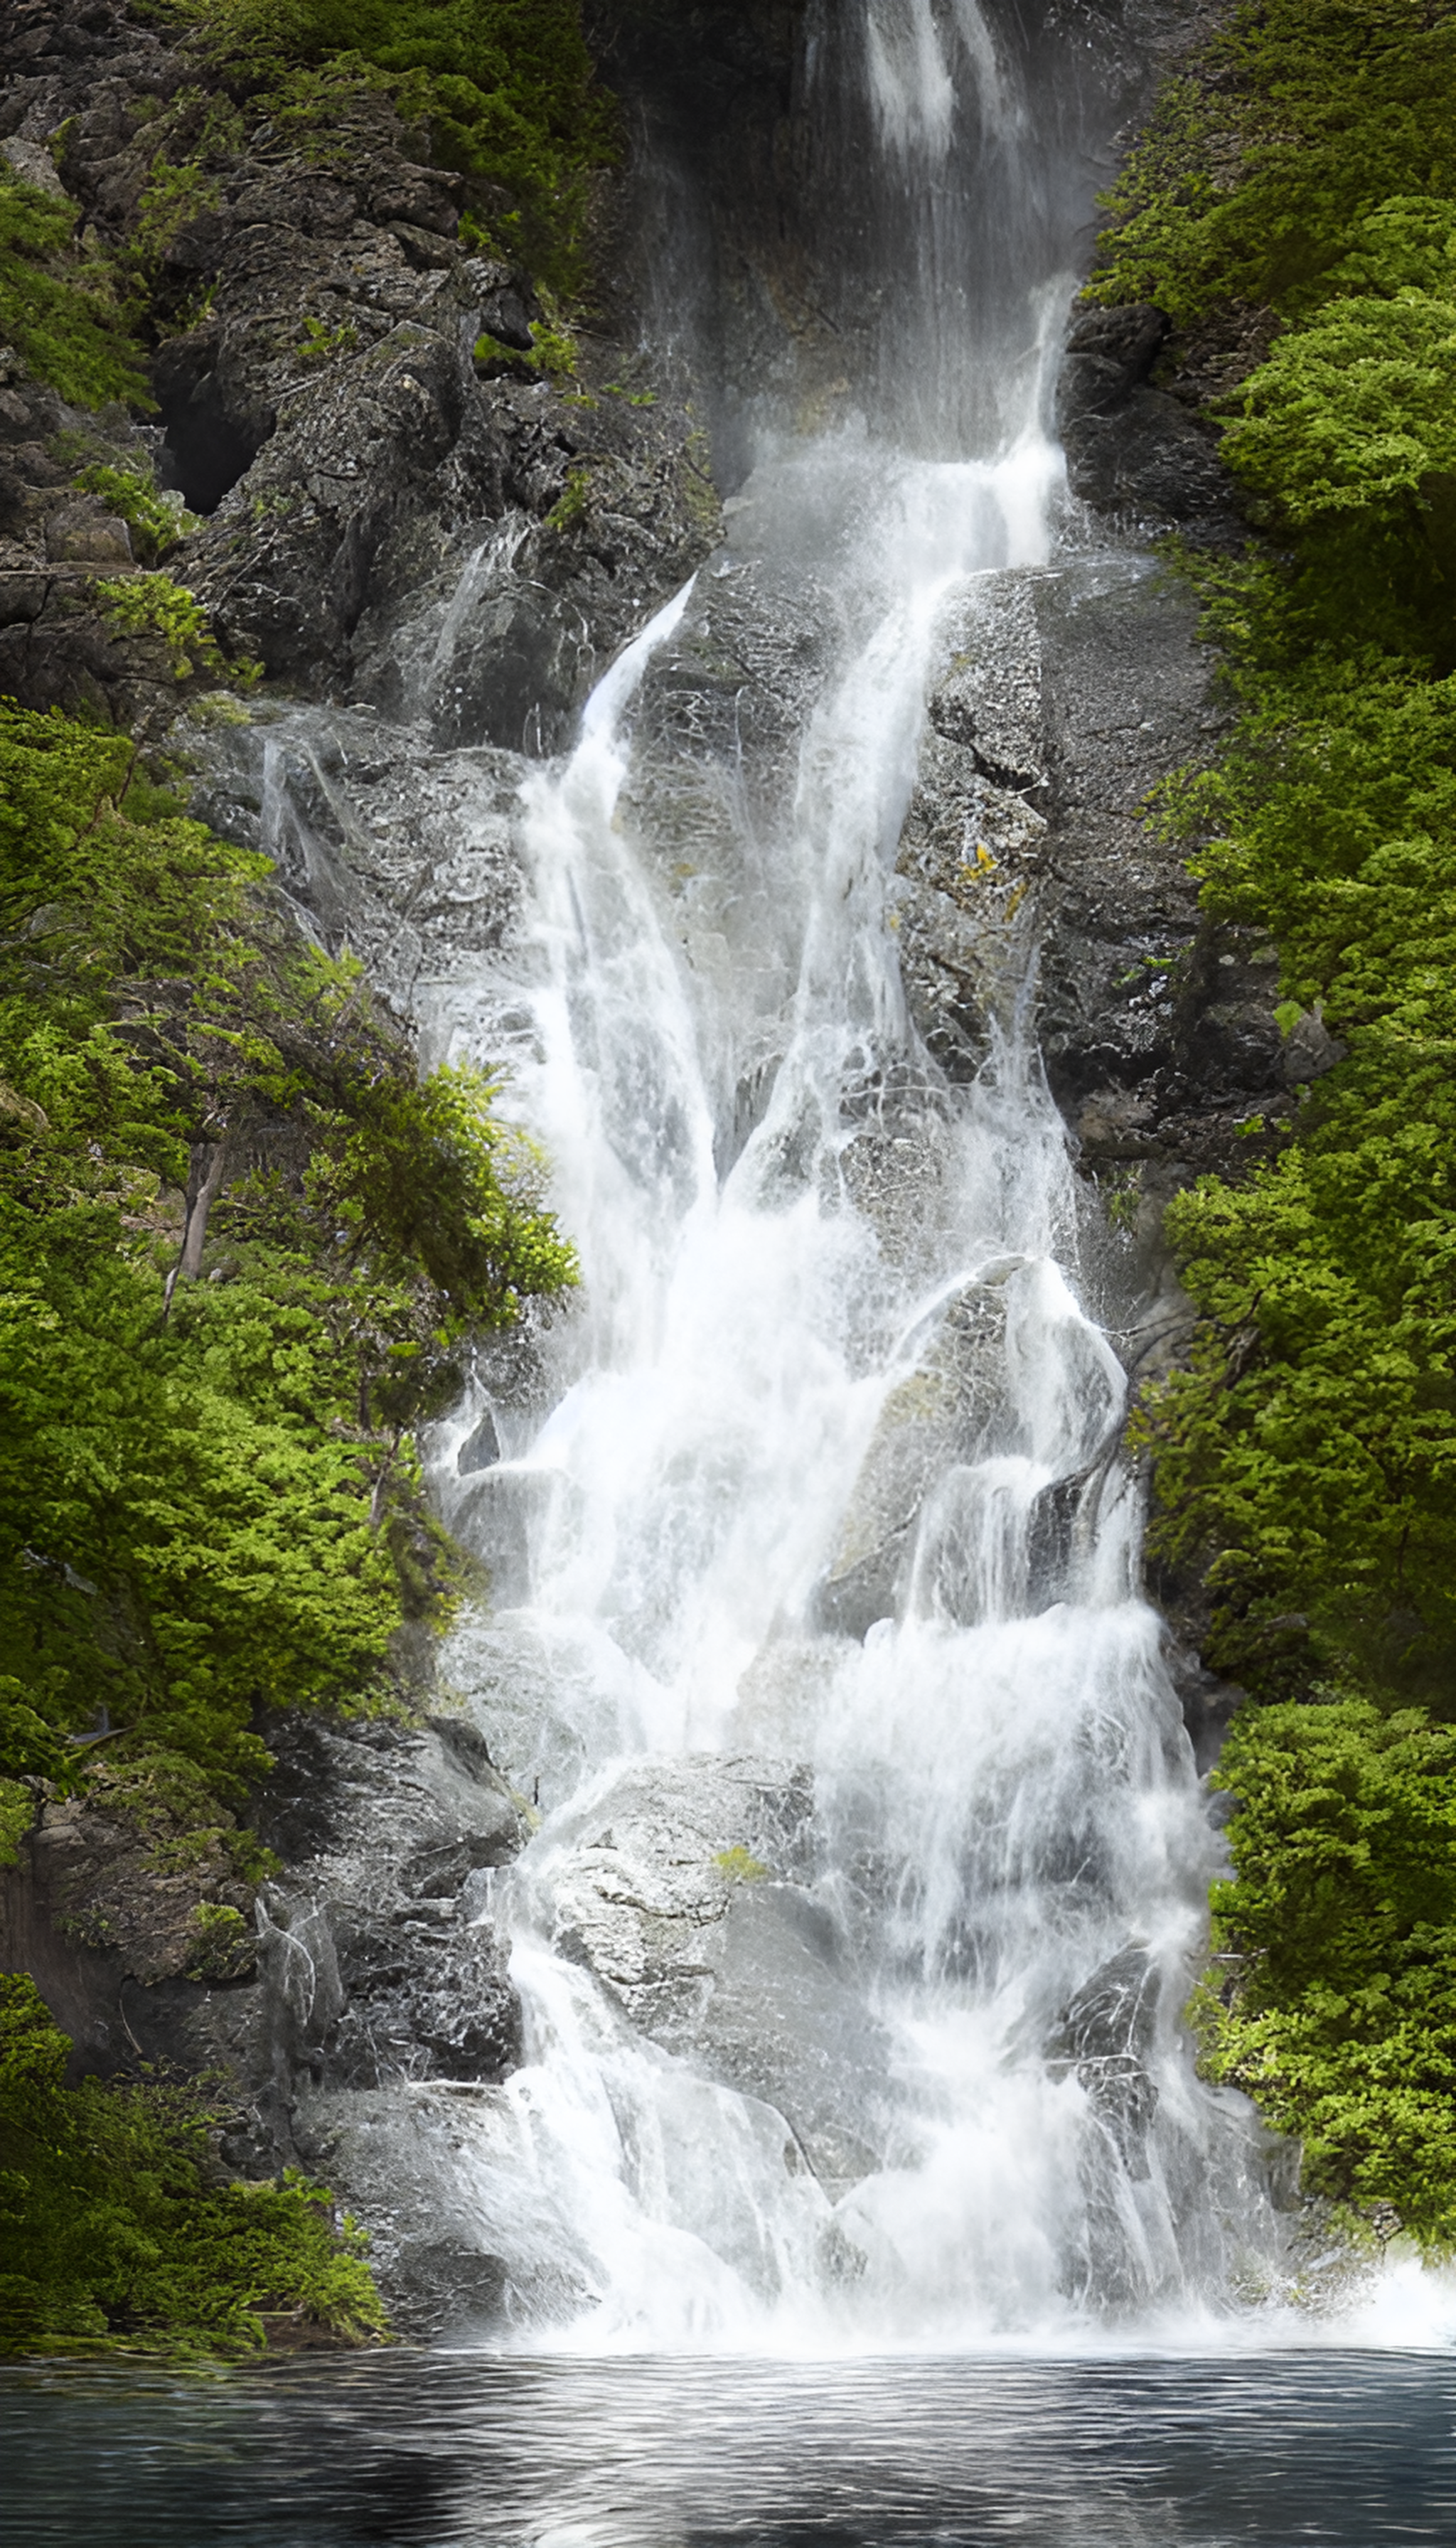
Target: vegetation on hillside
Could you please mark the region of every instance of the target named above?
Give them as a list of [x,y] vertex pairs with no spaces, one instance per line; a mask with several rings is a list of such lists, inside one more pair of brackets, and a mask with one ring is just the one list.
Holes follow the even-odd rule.
[[[236,1819],[270,1758],[258,1728],[277,1709],[323,1706],[350,1712],[409,1704],[412,1629],[444,1623],[458,1561],[423,1503],[412,1432],[458,1392],[470,1336],[574,1281],[574,1258],[540,1206],[537,1162],[494,1113],[490,1077],[465,1067],[418,1076],[411,1045],[348,959],[333,961],[299,935],[259,859],[193,823],[129,736],[0,701],[0,1865],[14,1863],[43,1796],[83,1790],[113,1816],[130,1804],[169,1833],[169,1868],[222,1861],[246,1881],[269,1863]],[[404,124],[417,153],[464,172],[466,242],[501,251],[565,294],[582,287],[588,171],[612,149],[611,113],[594,86],[574,0],[159,0],[146,13],[191,45],[199,79],[151,116],[139,198],[102,244],[73,205],[0,167],[0,331],[35,377],[75,408],[146,410],[145,341],[198,312],[165,303],[163,254],[244,150],[322,163]],[[206,2095],[149,2078],[64,2087],[67,2048],[25,1976],[0,1977],[0,2189],[11,2270],[0,2276],[0,2352],[129,2346],[236,2351],[277,2335],[279,2312],[358,2341],[384,2324],[358,2239],[301,2178],[242,2188],[216,2181]],[[190,522],[105,419],[55,439],[48,454],[127,521],[143,568],[87,588],[116,637],[177,681],[254,678],[257,667],[227,666],[197,601],[160,567]],[[211,1978],[231,1974],[242,1915],[209,1900],[195,1914]]]
[[1237,560],[1191,560],[1238,713],[1220,766],[1176,783],[1168,818],[1193,842],[1209,907],[1271,932],[1281,950],[1284,1028],[1316,1011],[1344,1055],[1306,1092],[1281,1154],[1237,1187],[1209,1177],[1173,1204],[1166,1224],[1202,1320],[1190,1367],[1147,1396],[1138,1425],[1154,1461],[1156,1552],[1206,1580],[1214,1610],[1207,1659],[1251,1692],[1224,1765],[1240,1806],[1230,1831],[1235,1872],[1215,1901],[1226,1978],[1204,2007],[1211,2069],[1254,2093],[1273,2121],[1305,2136],[1309,2182],[1365,2207],[1378,2201],[1426,2242],[1456,2241],[1456,1785],[1449,1724],[1456,1719],[1456,7],[1451,0],[1267,0],[1237,7],[1208,54],[1174,87],[1117,193],[1094,297],[1154,301],[1196,341],[1257,307],[1277,322],[1267,359],[1221,406],[1224,450],[1259,535]]
[[471,236],[521,259],[553,290],[571,296],[586,284],[585,234],[590,170],[616,156],[613,103],[595,84],[577,0],[166,0],[166,13],[185,27],[214,77],[221,78],[252,128],[265,121],[317,156],[353,93],[373,91],[389,96],[407,124],[421,131],[432,159],[472,181]]
[[36,375],[71,404],[96,410],[114,400],[144,409],[151,407],[141,359],[113,263],[98,253],[84,256],[75,243],[76,208],[19,177],[5,160],[0,160],[0,340],[16,349]]
[[254,1719],[277,1706],[379,1703],[397,1684],[391,1649],[405,1617],[440,1618],[449,1600],[449,1562],[418,1497],[410,1429],[459,1389],[462,1340],[572,1280],[572,1255],[534,1202],[531,1160],[492,1117],[490,1081],[466,1067],[417,1078],[409,1042],[376,1008],[354,963],[330,960],[298,935],[266,890],[267,862],[217,839],[138,774],[131,743],[62,718],[0,709],[0,1766],[11,1778],[65,1776],[77,1737],[110,1722],[112,1760],[161,1751],[196,1765],[216,1792],[236,1796],[268,1761]]
[[219,2120],[200,2091],[150,2078],[128,2084],[64,2083],[69,2048],[28,1975],[0,1974],[0,2213],[5,2229],[5,2264],[0,2273],[0,2356],[105,2352],[244,2355],[290,2329],[355,2343],[385,2335],[384,2318],[365,2258],[366,2241],[350,2220],[336,2221],[329,2196],[293,2170],[273,2182],[228,2183],[211,2163],[209,2127]]

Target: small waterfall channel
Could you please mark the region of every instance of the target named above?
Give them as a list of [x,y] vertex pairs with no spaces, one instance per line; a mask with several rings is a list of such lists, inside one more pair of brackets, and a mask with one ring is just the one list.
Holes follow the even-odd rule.
[[[1203,2321],[1257,2285],[1278,2242],[1257,2138],[1242,2104],[1197,2083],[1183,2019],[1218,1851],[1138,1574],[1138,1502],[1119,1456],[1128,1382],[1086,1305],[1087,1204],[1036,1055],[1036,921],[969,823],[949,853],[985,882],[988,1053],[978,1077],[954,1085],[923,1046],[901,986],[899,845],[936,684],[975,679],[980,633],[1078,531],[1047,420],[1054,351],[1073,285],[1071,196],[1027,58],[975,0],[861,0],[822,19],[814,81],[864,248],[863,360],[807,432],[766,401],[723,549],[636,636],[592,693],[570,755],[546,765],[465,750],[438,758],[429,785],[514,841],[525,893],[501,950],[440,962],[397,948],[431,1059],[467,1051],[507,1071],[503,1110],[541,1145],[555,1208],[582,1254],[581,1300],[515,1354],[502,1346],[432,1449],[445,1518],[492,1569],[493,1604],[454,1637],[445,1668],[540,1826],[512,1869],[477,1876],[479,1916],[508,1933],[527,2057],[504,2084],[461,2090],[429,2143],[434,2200],[504,2272],[505,2341],[633,2348],[939,2345]],[[278,772],[318,748],[303,710],[270,729],[272,844],[326,888]],[[429,2089],[401,2080],[371,2108],[376,2167],[418,2168]],[[507,529],[420,641],[420,683],[436,684],[510,543]],[[733,670],[771,651],[775,728],[735,727]]]

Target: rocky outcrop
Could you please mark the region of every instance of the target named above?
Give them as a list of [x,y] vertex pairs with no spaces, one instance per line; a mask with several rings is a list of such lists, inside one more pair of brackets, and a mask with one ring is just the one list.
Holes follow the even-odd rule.
[[[10,10],[19,69],[0,102],[0,131],[21,152],[59,151],[59,179],[95,239],[144,258],[159,427],[66,413],[12,367],[10,405],[0,396],[0,432],[12,438],[12,495],[0,532],[0,659],[28,703],[83,705],[135,723],[139,703],[92,592],[99,570],[127,573],[132,543],[115,509],[76,495],[57,436],[134,453],[204,519],[166,569],[197,593],[225,653],[313,691],[375,701],[395,715],[430,707],[450,739],[551,750],[601,665],[701,556],[717,525],[717,501],[702,440],[672,372],[647,375],[630,307],[616,312],[625,333],[555,337],[545,365],[530,332],[542,314],[526,275],[470,253],[457,236],[462,180],[417,160],[417,144],[382,96],[364,92],[331,119],[326,148],[260,124],[250,136],[198,60],[111,0],[81,14],[25,0]],[[455,591],[468,561],[476,561],[470,639],[428,700],[409,696],[395,657],[398,593]],[[165,114],[165,164],[183,168],[175,213],[162,218],[147,190],[158,161],[157,115]]]
[[254,1810],[276,1873],[260,1875],[255,1842],[243,1844],[228,1817],[202,1828],[191,1791],[169,1797],[159,1776],[99,1775],[82,1798],[46,1804],[15,1867],[0,1870],[0,1969],[30,1969],[75,2048],[75,2070],[108,2073],[139,2063],[216,2076],[234,2106],[221,2141],[224,2163],[250,2172],[299,2158],[293,2117],[305,2092],[377,2085],[384,2077],[500,2079],[519,2060],[519,2011],[489,1917],[494,1873],[516,1856],[529,1830],[530,1810],[492,1766],[483,1739],[465,1716],[444,1716],[416,1729],[283,1719],[272,1731],[278,1764]]
[[189,685],[176,678],[173,653],[158,633],[121,629],[98,587],[133,579],[139,567],[127,522],[100,498],[75,486],[78,459],[149,474],[159,436],[113,408],[103,420],[69,406],[33,378],[12,348],[0,348],[0,693],[32,707],[62,706],[66,711],[160,738]]
[[1111,2138],[1134,2180],[1147,2177],[1146,2138],[1157,2108],[1158,2092],[1147,2067],[1156,2037],[1161,1975],[1155,1959],[1146,1948],[1134,1944],[1109,1959],[1084,1982],[1061,2013],[1045,2047],[1052,2076],[1075,2075],[1086,2091],[1092,2111]]
[[1148,305],[1080,308],[1073,316],[1057,390],[1057,427],[1067,454],[1069,479],[1074,494],[1100,511],[1143,530],[1175,526],[1192,544],[1225,548],[1240,541],[1245,529],[1232,486],[1219,459],[1217,429],[1195,397],[1177,395],[1154,376],[1173,329],[1165,314]]
[[771,2107],[784,2119],[805,2163],[834,2195],[874,2166],[879,2153],[866,2134],[883,2102],[887,2042],[841,1971],[843,1949],[832,1919],[813,1890],[807,1844],[813,1798],[810,1775],[790,1763],[718,1756],[637,1762],[553,1833],[550,1851],[533,1872],[526,1902],[557,1954],[592,1970],[637,2030],[670,2052],[690,2057],[695,2070]]
[[897,1615],[903,1604],[926,1502],[938,1481],[956,1463],[968,1464],[981,1455],[1007,1401],[1005,1280],[1020,1260],[1009,1260],[948,1302],[913,1372],[895,1386],[885,1401],[846,1508],[838,1542],[815,1597],[816,1623],[829,1633],[863,1638],[873,1621]]
[[[1182,850],[1157,832],[1154,791],[1172,768],[1210,755],[1223,723],[1191,597],[1143,549],[1114,544],[1050,567],[988,579],[971,614],[957,613],[942,634],[944,672],[931,696],[930,729],[899,854],[901,942],[908,994],[926,1040],[952,1077],[972,1077],[986,1058],[993,1022],[1009,1023],[1033,958],[1037,1031],[1049,1085],[1068,1120],[1086,1169],[1120,1200],[1118,1224],[1150,1237],[1167,1195],[1195,1174],[1263,1156],[1290,1109],[1289,1054],[1276,1023],[1277,956],[1256,933],[1203,920]],[[999,727],[975,703],[994,700]]]

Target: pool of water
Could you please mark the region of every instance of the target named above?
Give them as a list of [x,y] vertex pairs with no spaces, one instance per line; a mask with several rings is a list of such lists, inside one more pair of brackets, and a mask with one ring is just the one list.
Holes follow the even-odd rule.
[[584,2361],[401,2354],[207,2376],[28,2367],[0,2377],[0,2428],[10,2539],[36,2548],[210,2548],[214,2541],[268,2548],[965,2548],[1012,2539],[1040,2548],[1374,2547],[1374,2543],[1456,2542],[1456,2354],[1313,2350],[1249,2356],[754,2363],[733,2359]]

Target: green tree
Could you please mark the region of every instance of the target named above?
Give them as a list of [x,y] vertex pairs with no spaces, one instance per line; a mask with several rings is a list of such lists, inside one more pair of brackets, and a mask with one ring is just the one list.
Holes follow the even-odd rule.
[[409,1430],[458,1389],[464,1340],[574,1279],[573,1262],[491,1109],[492,1081],[466,1069],[417,1078],[408,1040],[375,1013],[357,967],[332,962],[302,941],[266,892],[266,862],[213,837],[137,774],[131,745],[58,717],[0,711],[0,1645],[17,1687],[12,1776],[39,1767],[34,1719],[60,1735],[81,1733],[105,1706],[129,1745],[175,1750],[234,1790],[267,1761],[252,1724],[259,1710],[291,1704],[366,1703],[391,1688],[390,1651],[408,1601],[443,1618],[450,1571],[441,1543],[421,1589],[416,1551],[429,1536]]
[[1306,2184],[1344,2206],[1389,2206],[1422,2245],[1448,2251],[1456,2242],[1456,1729],[1434,1726],[1416,1709],[1386,1716],[1367,1701],[1246,1710],[1235,1723],[1217,1779],[1238,1799],[1232,1831],[1238,1872],[1214,1890],[1215,1944],[1221,1955],[1221,1980],[1198,2005],[1210,2073],[1254,2095],[1271,2122],[1303,2140]]

